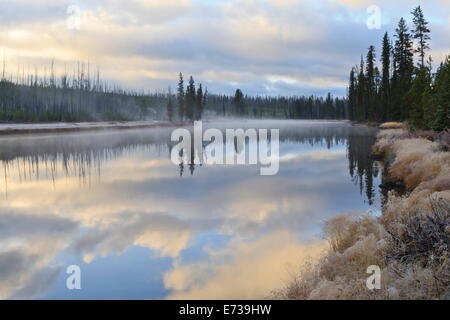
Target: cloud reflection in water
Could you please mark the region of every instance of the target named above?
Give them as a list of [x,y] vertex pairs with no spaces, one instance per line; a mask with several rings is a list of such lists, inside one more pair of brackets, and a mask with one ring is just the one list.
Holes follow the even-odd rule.
[[[322,221],[339,211],[366,210],[371,206],[360,194],[358,184],[369,198],[374,198],[373,179],[378,179],[378,170],[367,157],[374,132],[370,129],[350,127],[347,123],[337,123],[286,121],[232,123],[235,127],[256,126],[280,127],[281,136],[280,151],[281,161],[279,174],[272,177],[261,177],[257,166],[197,166],[193,175],[179,176],[178,167],[173,165],[168,157],[171,145],[167,142],[171,131],[166,128],[122,132],[67,134],[49,136],[0,138],[1,164],[5,170],[7,189],[0,201],[0,298],[37,298],[51,296],[60,283],[55,278],[63,276],[70,256],[79,258],[83,272],[94,282],[97,274],[90,274],[98,262],[112,254],[121,257],[133,247],[147,248],[150,267],[160,259],[171,258],[171,265],[158,280],[170,291],[168,298],[264,298],[288,276],[288,266],[295,267],[309,256],[315,256],[325,248],[320,236]],[[121,288],[112,284],[107,290],[119,293]],[[141,298],[164,298],[165,292],[159,294]],[[230,126],[225,121],[207,125]],[[121,275],[126,277],[128,265],[123,261],[125,267]]]

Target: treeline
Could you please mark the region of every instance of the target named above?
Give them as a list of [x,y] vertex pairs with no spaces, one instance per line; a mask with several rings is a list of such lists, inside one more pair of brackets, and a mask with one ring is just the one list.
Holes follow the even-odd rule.
[[98,69],[93,75],[87,63],[78,63],[75,71],[70,75],[65,71],[62,76],[55,76],[53,62],[49,74],[39,75],[37,71],[25,74],[24,69],[18,71],[15,76],[6,75],[4,63],[0,84],[0,121],[115,121],[152,119],[161,120],[197,120],[205,116],[209,118],[221,117],[268,118],[293,119],[348,119],[347,98],[335,98],[330,94],[325,97],[291,97],[247,96],[238,88],[234,96],[211,94],[200,83],[197,87],[191,75],[186,87],[181,72],[176,94],[170,91],[163,93],[148,93],[125,90],[101,79]]
[[79,63],[76,71],[70,77],[66,72],[60,77],[55,77],[52,63],[50,75],[39,76],[37,71],[33,74],[18,73],[14,79],[11,75],[7,77],[5,71],[5,64],[0,82],[0,121],[82,121],[135,120],[148,118],[161,119],[165,118],[167,94],[147,94],[128,91],[100,79],[98,69],[95,76],[91,75],[88,65]]
[[[313,96],[305,97],[290,97],[250,96],[246,95],[239,89],[236,90],[234,96],[222,95],[209,95],[207,89],[203,90],[202,84],[196,89],[195,82],[192,75],[185,90],[184,85],[183,74],[180,72],[176,97],[170,96],[167,106],[167,113],[170,120],[176,119],[181,120],[196,120],[201,119],[205,112],[207,117],[228,117],[261,118],[300,119],[348,119],[348,111],[347,100],[344,98],[335,98],[329,93],[326,98]],[[176,104],[172,101],[176,99]]]
[[208,108],[216,114],[220,116],[232,116],[254,118],[269,118],[292,119],[347,119],[348,115],[347,106],[347,100],[343,98],[334,97],[330,94],[325,97],[312,96],[290,97],[250,96],[244,95],[239,88],[233,97],[225,96],[214,96],[209,98]]
[[[394,34],[395,41],[392,42],[387,32],[383,37],[380,61],[381,65],[379,70],[376,61],[375,46],[369,46],[365,61],[362,56],[360,65],[351,69],[348,91],[348,108],[350,120],[383,122],[388,121],[409,121],[413,127],[421,129],[431,129],[440,131],[450,127],[449,109],[450,99],[450,60],[448,56],[434,73],[432,69],[432,58],[426,54],[429,49],[430,31],[420,5],[412,11],[413,19],[413,26],[410,31],[405,19],[401,18]],[[416,56],[417,64],[413,63]]]

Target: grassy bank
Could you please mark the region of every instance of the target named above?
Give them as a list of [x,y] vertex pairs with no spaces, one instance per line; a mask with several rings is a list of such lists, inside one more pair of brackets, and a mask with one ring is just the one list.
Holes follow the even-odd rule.
[[37,123],[0,123],[0,137],[4,135],[30,134],[70,132],[92,131],[107,130],[130,129],[138,129],[164,127],[177,127],[189,125],[192,122],[184,121],[172,122],[166,121],[148,120],[146,121],[124,121],[94,122],[59,122]]
[[[275,293],[275,298],[294,299],[441,299],[449,295],[450,286],[450,133],[420,132],[413,133],[401,128],[396,124],[391,123],[383,128],[398,128],[380,130],[374,152],[382,155],[385,163],[385,181],[390,180],[393,185],[402,185],[401,192],[394,189],[387,192],[381,216],[377,217],[366,214],[351,213],[340,215],[326,222],[324,232],[330,248],[326,254],[314,261],[303,266],[297,277],[280,290]],[[368,290],[366,285],[367,267],[375,264],[381,268],[381,290]]]

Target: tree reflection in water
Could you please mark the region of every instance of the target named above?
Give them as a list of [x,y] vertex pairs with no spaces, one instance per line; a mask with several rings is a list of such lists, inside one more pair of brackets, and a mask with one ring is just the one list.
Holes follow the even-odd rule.
[[[61,174],[67,176],[77,176],[81,184],[90,184],[92,177],[100,178],[102,165],[107,162],[138,150],[142,151],[155,150],[160,157],[170,158],[171,150],[175,144],[170,141],[171,128],[159,128],[157,129],[120,131],[110,131],[90,133],[6,137],[0,138],[0,161],[3,168],[3,190],[7,195],[7,185],[10,169],[14,168],[18,175],[17,180],[22,181],[38,180],[43,177],[54,181]],[[345,145],[347,150],[348,167],[350,178],[359,186],[361,194],[365,193],[368,203],[373,204],[374,191],[373,179],[379,175],[379,168],[370,156],[371,148],[375,141],[376,129],[363,127],[355,127],[345,123],[316,123],[312,125],[301,125],[301,122],[290,122],[280,128],[280,145],[285,142],[330,148]],[[194,162],[195,151],[191,150],[189,161],[178,166],[179,176],[183,177],[187,166],[190,175],[194,175],[197,166]],[[234,148],[236,153],[248,150],[248,141],[243,145],[239,145],[236,139]],[[238,123],[237,127],[249,126],[253,123]],[[179,157],[183,158],[182,150]]]

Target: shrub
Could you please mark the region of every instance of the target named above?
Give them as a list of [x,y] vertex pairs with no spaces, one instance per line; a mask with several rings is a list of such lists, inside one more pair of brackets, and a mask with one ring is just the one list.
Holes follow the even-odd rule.
[[449,202],[439,198],[430,197],[430,203],[429,210],[423,211],[423,209],[415,208],[408,214],[402,215],[398,215],[395,221],[385,225],[385,229],[390,236],[388,243],[388,254],[387,258],[394,260],[401,264],[413,264],[427,269],[432,273],[434,280],[434,289],[439,296],[450,287],[450,209]]

